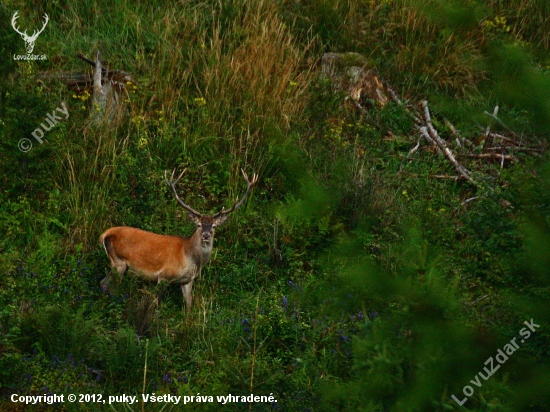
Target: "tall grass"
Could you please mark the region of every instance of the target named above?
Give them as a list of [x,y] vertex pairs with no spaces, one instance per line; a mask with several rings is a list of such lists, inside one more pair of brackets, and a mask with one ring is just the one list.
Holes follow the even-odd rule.
[[550,4],[543,0],[488,0],[487,4],[494,16],[506,17],[506,24],[510,26],[512,33],[520,40],[530,43],[547,51],[550,50],[550,34],[547,29],[549,18],[550,20]]
[[[102,45],[86,42],[85,38],[75,36],[75,42],[64,42],[61,54],[69,57],[81,52],[91,57],[99,49],[112,69],[124,69],[136,77],[137,85],[128,85],[128,103],[129,121],[114,129],[106,123],[100,126],[90,124],[81,108],[81,100],[71,101],[70,113],[80,113],[71,117],[71,128],[55,149],[57,160],[52,176],[57,187],[67,194],[64,206],[71,214],[69,245],[82,243],[87,251],[94,248],[98,234],[109,224],[128,222],[127,218],[118,218],[114,209],[127,190],[127,186],[116,180],[128,172],[126,165],[145,161],[152,170],[157,186],[162,187],[161,171],[178,166],[189,166],[197,178],[207,170],[211,173],[223,165],[215,160],[221,157],[232,168],[215,172],[226,181],[205,188],[213,192],[207,208],[225,206],[239,195],[242,187],[240,168],[261,173],[269,162],[270,128],[287,133],[291,122],[297,118],[308,99],[304,98],[310,72],[302,66],[307,48],[297,42],[286,25],[278,18],[276,4],[263,1],[241,1],[230,3],[168,5],[161,9],[151,5],[140,5],[135,13],[133,4],[122,2],[118,4],[119,11],[110,22],[100,19],[81,3],[50,11],[52,19],[63,22],[64,32],[79,33],[91,30],[105,39]],[[132,50],[122,54],[120,47],[130,43]],[[105,5],[98,3],[95,11],[100,13]],[[73,61],[70,66],[83,70]],[[196,192],[196,188],[189,185],[187,190]],[[228,183],[229,190],[219,188]],[[53,38],[61,39],[54,31]]]
[[104,124],[102,128],[97,129],[91,124],[80,133],[84,133],[79,142],[64,142],[58,149],[56,153],[57,160],[52,175],[56,186],[62,188],[66,196],[61,206],[70,210],[71,220],[69,224],[68,245],[82,244],[87,251],[96,247],[99,230],[107,225],[109,221],[108,209],[111,204],[117,197],[116,183],[114,183],[117,158],[122,154],[127,143],[127,139],[120,139],[115,130]]

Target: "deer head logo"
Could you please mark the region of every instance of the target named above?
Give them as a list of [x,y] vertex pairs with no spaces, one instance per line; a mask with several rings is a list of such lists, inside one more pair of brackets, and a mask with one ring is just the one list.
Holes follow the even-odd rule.
[[36,31],[35,30],[31,37],[27,35],[26,31],[22,32],[18,29],[16,25],[16,21],[18,17],[18,11],[16,11],[12,18],[12,26],[17,33],[21,35],[26,45],[27,54],[32,54],[35,44],[35,42],[38,36],[45,28],[49,20],[49,18],[47,14],[44,15],[44,22],[43,26],[40,30]]

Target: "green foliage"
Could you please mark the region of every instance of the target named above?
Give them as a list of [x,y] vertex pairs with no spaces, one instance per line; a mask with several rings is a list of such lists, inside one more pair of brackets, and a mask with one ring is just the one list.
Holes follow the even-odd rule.
[[550,106],[546,97],[550,91],[550,76],[529,64],[529,56],[517,45],[497,44],[489,55],[488,62],[495,76],[496,91],[503,101],[512,104],[532,114],[537,121],[533,122],[536,130],[542,130],[547,128],[550,123]]

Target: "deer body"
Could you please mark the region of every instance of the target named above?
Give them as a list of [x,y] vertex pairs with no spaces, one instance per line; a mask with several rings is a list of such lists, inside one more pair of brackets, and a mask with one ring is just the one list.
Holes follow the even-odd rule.
[[[213,235],[207,244],[202,239],[202,232],[200,226],[191,237],[185,237],[165,235],[161,235],[130,227],[113,227],[104,232],[100,238],[113,267],[118,272],[121,281],[125,272],[129,268],[136,272],[142,278],[149,281],[175,283],[181,283],[182,292],[188,308],[192,306],[191,289],[193,280],[199,276],[201,267],[207,263],[211,255],[213,243]],[[112,275],[111,272],[101,283],[102,288],[107,289]]]
[[[200,233],[197,229],[192,236],[187,238],[175,236],[161,235],[130,227],[113,227],[104,232],[100,239],[114,267],[119,268],[126,266],[135,271],[140,273],[145,280],[161,282],[161,281],[186,283],[193,280],[196,270],[210,259],[212,245],[203,248],[198,245]],[[185,250],[197,250],[200,252],[187,255]]]
[[[124,274],[129,267],[140,277],[146,280],[160,282],[164,281],[171,283],[177,282],[181,284],[182,293],[188,310],[192,308],[192,297],[191,293],[193,281],[200,275],[201,268],[209,261],[212,252],[215,228],[226,221],[229,214],[241,205],[249,194],[252,187],[257,181],[257,175],[253,176],[252,182],[249,181],[247,175],[243,172],[248,187],[244,197],[229,210],[224,210],[212,216],[204,216],[188,206],[179,198],[175,186],[182,177],[183,173],[175,180],[166,179],[167,183],[171,188],[177,201],[189,212],[188,217],[196,224],[197,228],[193,235],[189,237],[162,235],[131,227],[113,227],[107,230],[100,236],[100,240],[109,258],[111,265],[117,272],[121,281]],[[101,281],[101,288],[106,292],[109,288],[109,284],[113,271]]]

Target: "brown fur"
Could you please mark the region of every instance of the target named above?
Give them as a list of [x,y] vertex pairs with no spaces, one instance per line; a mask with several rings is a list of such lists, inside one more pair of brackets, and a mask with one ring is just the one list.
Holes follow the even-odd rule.
[[[192,305],[191,291],[193,282],[199,275],[202,267],[210,258],[213,244],[215,227],[225,221],[226,217],[214,219],[208,216],[196,218],[192,219],[197,225],[195,233],[190,237],[161,235],[131,227],[113,227],[105,231],[100,237],[100,241],[103,245],[113,268],[117,271],[121,281],[124,274],[129,267],[141,278],[159,283],[165,281],[169,283],[180,282],[187,308],[190,309]],[[102,290],[108,291],[112,272],[101,281]]]

